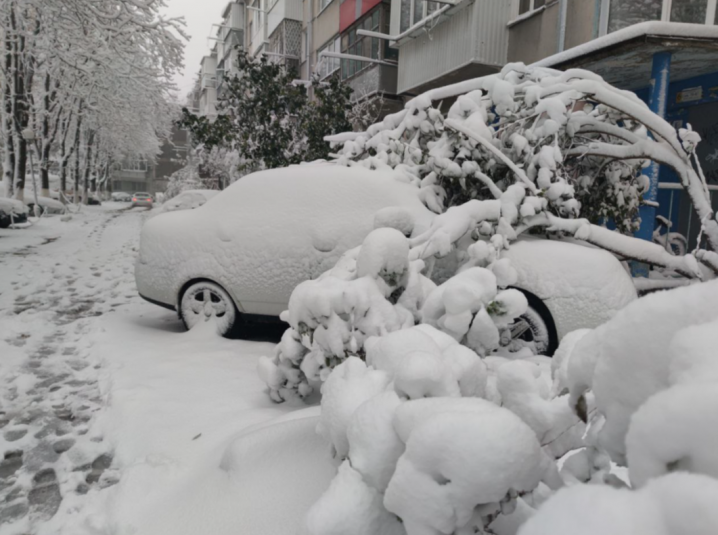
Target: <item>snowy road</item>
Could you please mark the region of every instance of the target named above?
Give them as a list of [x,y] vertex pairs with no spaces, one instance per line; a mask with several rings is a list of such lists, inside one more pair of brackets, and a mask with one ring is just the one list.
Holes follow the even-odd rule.
[[67,223],[53,217],[23,231],[0,231],[0,512],[0,535],[36,533],[140,533],[151,516],[157,533],[157,511],[166,500],[199,465],[218,465],[222,450],[240,430],[290,410],[269,403],[255,372],[256,358],[273,350],[268,343],[225,340],[201,329],[185,334],[174,313],[145,303],[135,294],[133,267],[141,224],[148,214],[109,203],[101,207],[88,207]]

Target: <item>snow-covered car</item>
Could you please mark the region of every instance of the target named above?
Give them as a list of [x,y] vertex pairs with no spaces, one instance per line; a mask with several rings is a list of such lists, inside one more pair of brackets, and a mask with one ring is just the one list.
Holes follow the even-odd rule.
[[[40,196],[36,199],[42,213],[48,215],[55,215],[64,214],[66,211],[66,206],[61,202],[50,197]],[[31,213],[34,212],[35,202],[34,196],[26,197],[25,200],[29,208]]]
[[132,198],[132,194],[125,192],[113,192],[111,195],[111,200],[117,202],[131,202]]
[[163,203],[160,209],[160,213],[184,210],[189,210],[198,208],[206,203],[210,199],[220,193],[218,190],[212,190],[203,189],[199,190],[187,190],[170,199]]
[[[214,316],[220,332],[226,335],[243,315],[277,316],[286,309],[291,293],[300,282],[315,278],[334,265],[342,253],[360,244],[373,228],[375,214],[382,208],[398,206],[408,209],[414,218],[414,235],[427,228],[434,216],[419,200],[416,188],[393,179],[391,173],[327,165],[312,165],[264,171],[243,178],[196,210],[164,213],[144,224],[135,275],[140,295],[151,302],[177,311],[187,327]],[[637,297],[632,280],[619,261],[608,252],[576,243],[521,238],[506,254],[519,274],[517,286],[528,297],[530,309],[512,328],[512,336],[533,342],[543,354],[552,354],[562,336],[577,328],[593,328],[610,319],[615,312]]]
[[217,317],[219,332],[228,333],[239,318],[239,314],[277,316],[286,308],[293,289],[302,281],[316,277],[333,266],[344,252],[359,245],[373,228],[375,212],[387,207],[403,207],[413,214],[417,229],[427,228],[432,216],[419,199],[414,186],[394,180],[391,173],[341,167],[332,165],[305,165],[259,172],[244,177],[197,209],[164,213],[147,221],[143,228],[135,274],[140,295],[152,302],[178,311],[188,328],[210,316]]
[[18,200],[2,197],[0,200],[0,228],[7,228],[12,224],[23,223],[27,222],[28,213],[29,211],[27,206]]

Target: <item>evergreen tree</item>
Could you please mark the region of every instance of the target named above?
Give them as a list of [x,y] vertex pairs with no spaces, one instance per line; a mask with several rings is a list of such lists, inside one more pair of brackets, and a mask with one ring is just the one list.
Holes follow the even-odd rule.
[[282,167],[306,161],[328,158],[330,146],[324,140],[325,136],[352,129],[347,118],[351,89],[335,77],[319,84],[318,78],[312,79],[316,100],[310,100],[305,86],[294,84],[295,73],[282,65],[268,60],[266,56],[252,57],[240,49],[238,60],[239,73],[226,79],[226,92],[217,105],[219,114],[214,120],[193,114],[184,108],[180,126],[189,129],[195,142],[207,150],[219,148],[237,152],[240,172],[246,173],[261,169]]

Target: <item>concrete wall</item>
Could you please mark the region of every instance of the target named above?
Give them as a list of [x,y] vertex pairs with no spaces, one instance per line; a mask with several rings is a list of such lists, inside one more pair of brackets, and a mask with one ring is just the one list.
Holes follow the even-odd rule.
[[546,9],[531,17],[525,19],[510,27],[509,34],[508,61],[513,63],[518,61],[529,64],[554,54],[558,51],[559,15],[559,4],[555,3]]
[[597,10],[597,0],[568,0],[565,50],[580,45],[597,37],[598,21],[599,14]]
[[[529,64],[559,52],[560,2],[555,2],[542,11],[511,26],[509,34],[508,62],[520,61]],[[596,0],[567,0],[565,50],[594,39],[594,21],[596,14]]]
[[[340,0],[333,0],[322,12],[317,15],[313,25],[313,50],[311,50],[314,66],[318,60],[315,53],[339,33],[339,24]],[[314,9],[317,14],[319,9],[319,0],[308,0],[315,2]]]

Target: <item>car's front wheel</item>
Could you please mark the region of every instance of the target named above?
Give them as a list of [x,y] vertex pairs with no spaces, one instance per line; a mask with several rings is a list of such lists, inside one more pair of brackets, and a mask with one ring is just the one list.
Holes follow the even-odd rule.
[[208,281],[200,281],[190,285],[183,293],[180,300],[180,315],[188,331],[201,322],[213,322],[219,334],[225,336],[231,333],[237,321],[238,313],[233,301],[227,292],[218,284]]
[[527,311],[510,325],[508,333],[510,340],[507,345],[510,349],[517,350],[523,347],[530,347],[535,354],[539,355],[552,356],[558,347],[559,343],[556,327],[552,315],[541,299],[527,291],[520,290],[526,296],[528,303]]

